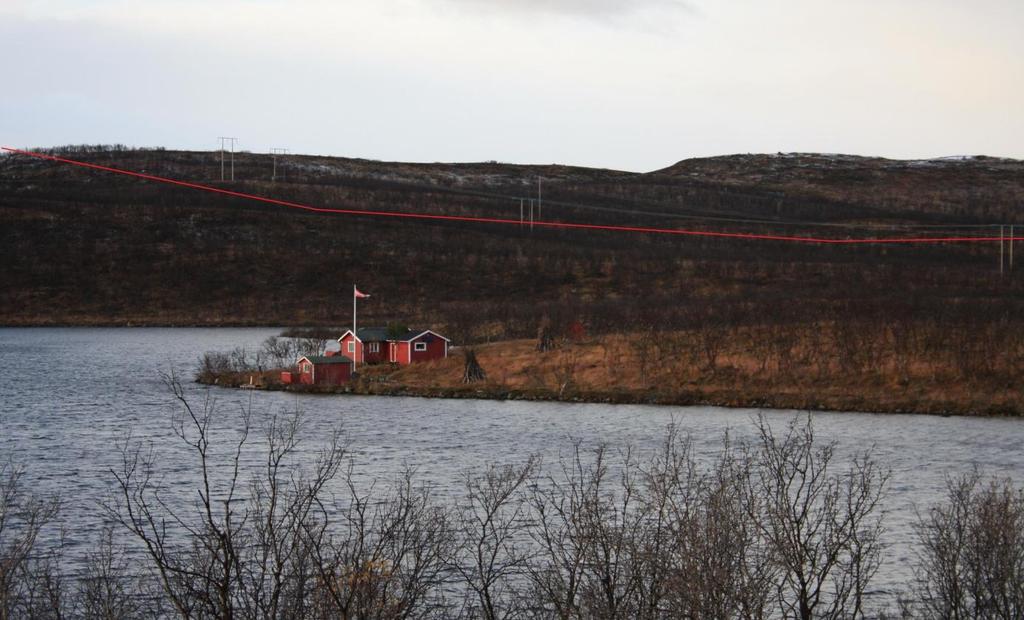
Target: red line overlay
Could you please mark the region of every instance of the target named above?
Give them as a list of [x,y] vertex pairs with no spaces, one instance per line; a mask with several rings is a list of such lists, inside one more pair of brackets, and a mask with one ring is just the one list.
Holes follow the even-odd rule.
[[[518,219],[414,213],[374,210],[343,209],[320,207],[224,189],[196,183],[106,166],[8,147],[0,147],[7,152],[79,167],[102,171],[202,191],[317,213],[321,213],[441,221],[449,221],[524,226]],[[914,244],[967,243],[1021,241],[1024,237],[962,236],[932,237],[883,237],[846,239],[836,238],[679,229],[636,226],[606,225],[550,221],[534,221],[532,226],[555,229],[575,229],[701,237],[779,241],[800,243],[845,245],[864,244]]]

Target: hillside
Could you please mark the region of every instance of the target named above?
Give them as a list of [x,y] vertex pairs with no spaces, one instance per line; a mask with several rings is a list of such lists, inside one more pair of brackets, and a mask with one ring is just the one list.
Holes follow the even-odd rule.
[[879,215],[910,212],[933,215],[955,216],[960,221],[1008,221],[1019,215],[1019,207],[1024,201],[1023,165],[1021,161],[977,156],[950,157],[924,160],[892,160],[844,155],[831,155],[800,153],[773,155],[746,155],[684,160],[653,174],[679,179],[715,179],[726,185],[777,192],[782,196],[794,195],[859,206],[875,210]]
[[[542,319],[558,327],[579,320],[594,334],[628,327],[685,328],[711,321],[727,324],[800,323],[822,317],[894,317],[962,322],[1017,321],[1022,309],[1019,278],[998,276],[998,244],[840,247],[722,239],[680,238],[593,231],[547,230],[457,222],[429,223],[311,214],[17,156],[0,156],[0,322],[4,324],[343,325],[350,321],[350,287],[355,281],[375,296],[362,306],[363,321],[436,325],[463,342],[534,336]],[[409,164],[314,156],[288,156],[278,160],[279,179],[272,183],[270,156],[236,153],[234,182],[220,182],[218,153],[86,147],[56,149],[68,157],[321,206],[512,218],[519,218],[520,199],[535,197],[538,176],[543,179],[543,218],[563,221],[850,237],[941,230],[945,234],[980,234],[974,226],[1013,221],[1024,191],[1024,162],[983,158],[906,162],[837,156],[735,156],[685,161],[651,174],[571,167],[498,164]]]

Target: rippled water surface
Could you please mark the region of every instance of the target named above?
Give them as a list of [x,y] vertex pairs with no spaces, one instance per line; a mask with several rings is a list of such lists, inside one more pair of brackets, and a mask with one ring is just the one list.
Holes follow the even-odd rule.
[[[0,330],[0,457],[22,464],[33,489],[60,494],[65,501],[64,521],[72,526],[72,544],[83,545],[101,524],[99,505],[111,492],[112,473],[121,458],[115,446],[127,435],[155,445],[169,481],[176,481],[181,497],[194,497],[189,459],[173,440],[169,419],[174,405],[160,375],[173,370],[190,380],[198,358],[204,351],[256,345],[278,329],[154,329],[35,328]],[[304,411],[305,448],[312,453],[332,427],[343,426],[363,476],[387,480],[409,465],[417,468],[419,478],[436,485],[439,493],[456,493],[461,474],[491,462],[516,463],[537,452],[550,463],[577,438],[588,444],[629,442],[642,450],[653,448],[673,420],[693,436],[698,453],[705,459],[716,453],[727,428],[736,439],[750,438],[757,411],[693,407],[627,406],[343,396],[302,396],[212,388],[209,392],[228,425],[237,422],[237,411],[251,404],[258,417],[288,409]],[[1024,480],[1024,421],[933,416],[814,413],[814,427],[819,438],[838,441],[840,457],[873,445],[878,459],[892,470],[885,520],[890,548],[875,585],[880,592],[892,592],[906,583],[913,548],[910,542],[915,506],[925,508],[941,496],[945,476],[979,466],[987,473]],[[771,424],[784,424],[795,412],[766,412]],[[195,402],[201,402],[207,390],[187,384]]]

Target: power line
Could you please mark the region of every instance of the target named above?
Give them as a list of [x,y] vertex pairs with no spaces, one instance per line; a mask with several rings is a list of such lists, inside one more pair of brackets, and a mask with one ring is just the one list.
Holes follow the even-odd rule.
[[[990,229],[999,225],[958,223],[954,224],[935,224],[900,222],[884,223],[855,223],[768,219],[722,215],[709,215],[705,213],[686,213],[594,205],[562,200],[558,201],[549,199],[549,204],[572,209],[628,215],[637,215],[681,220],[780,226],[805,227],[823,227],[856,230],[914,230],[918,229],[933,230]],[[389,185],[402,188],[417,189],[496,200],[520,200],[520,196],[470,189],[460,189],[421,183],[394,181],[387,181]]]
[[[595,230],[602,231],[657,234],[691,237],[779,241],[812,244],[841,245],[894,244],[973,243],[1005,242],[1007,238],[1003,236],[887,237],[863,238],[833,238],[809,236],[662,228],[645,226],[605,225],[588,223],[545,221],[531,221],[531,226],[553,229]],[[70,165],[97,170],[223,195],[317,213],[395,218],[414,220],[460,222],[507,225],[518,225],[518,220],[504,218],[350,209],[320,207],[214,187],[206,185],[85,162],[7,147],[0,147],[5,151]],[[1024,237],[1011,238],[1010,240],[1024,240]]]

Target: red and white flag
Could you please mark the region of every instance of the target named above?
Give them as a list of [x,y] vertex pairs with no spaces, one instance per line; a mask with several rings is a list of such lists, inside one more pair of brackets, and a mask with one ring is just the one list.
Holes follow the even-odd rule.
[[368,298],[371,296],[368,294],[363,293],[356,288],[354,288],[354,294],[355,298]]

